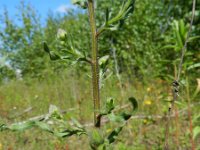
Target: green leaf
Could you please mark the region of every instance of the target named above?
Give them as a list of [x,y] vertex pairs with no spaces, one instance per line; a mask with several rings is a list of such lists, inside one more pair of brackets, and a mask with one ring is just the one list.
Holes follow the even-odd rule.
[[0,124],[0,131],[3,131],[7,129],[7,126],[4,124]]
[[132,115],[124,112],[123,111],[120,115],[121,118],[124,118],[122,119],[126,121],[131,118]]
[[111,113],[111,111],[115,108],[114,104],[114,100],[111,98],[109,98],[106,103],[106,106],[105,111],[107,114]]
[[180,23],[178,22],[180,21],[174,20],[173,24],[174,32],[174,33],[176,37],[176,41],[178,45],[178,47],[182,48],[183,46],[184,40],[186,39],[183,39],[180,33],[179,26]]
[[187,70],[189,70],[200,67],[200,63],[195,63],[197,64],[194,64],[188,67]]
[[188,42],[191,42],[195,40],[200,38],[200,36],[193,36],[195,37],[190,37],[188,40]]
[[54,132],[54,135],[58,137],[63,137],[61,138],[69,137],[73,135],[78,135],[79,136],[83,134],[86,134],[86,132],[84,128],[81,128],[77,129],[67,129],[61,132]]
[[108,55],[106,55],[102,57],[99,59],[99,65],[103,65],[106,64],[110,56]]
[[105,22],[107,23],[109,19],[110,13],[108,7],[106,10],[106,15],[105,19],[106,17]]
[[53,114],[55,112],[59,111],[57,107],[58,106],[52,105],[50,105],[49,108],[49,114]]
[[125,9],[124,19],[127,19],[125,18],[129,17],[130,14],[133,13],[134,9],[135,0],[128,0],[126,4],[125,2],[124,10]]
[[164,46],[160,49],[174,49],[178,46],[174,45],[167,45],[165,46]]
[[108,117],[111,121],[112,122],[124,123],[129,119],[131,118],[132,114],[127,113],[123,112],[119,113],[121,114],[113,114],[113,113],[108,116]]
[[200,133],[200,126],[198,126],[194,128],[193,131],[193,138],[195,139]]
[[28,121],[26,122],[16,123],[9,126],[8,127],[10,130],[15,131],[23,131],[31,128],[35,125],[35,121]]
[[79,6],[80,7],[84,9],[88,8],[87,7],[87,0],[72,0],[72,3]]
[[91,133],[90,134],[90,144],[91,148],[95,149],[96,148],[100,146],[100,145],[104,143],[104,139],[100,130],[98,129],[93,129]]
[[39,128],[44,131],[46,131],[52,133],[54,132],[52,130],[47,123],[39,121],[36,121],[35,124],[35,126]]
[[101,110],[100,116],[102,116],[110,114],[115,107],[114,104],[114,100],[112,98],[108,98],[110,99],[107,99],[106,103],[102,111]]
[[187,35],[186,28],[186,27],[183,20],[182,19],[178,22],[179,24],[179,31],[183,41],[184,40],[185,40]]
[[114,142],[115,142],[116,139],[120,132],[122,131],[123,127],[122,125],[121,127],[115,128],[110,134],[107,138],[110,144]]
[[99,34],[106,30],[111,30],[111,31],[115,30],[123,25],[125,20],[133,13],[134,9],[135,0],[124,0],[121,8],[115,17],[111,18],[113,19],[108,20],[110,12],[109,14],[108,10],[107,9],[106,16],[106,21],[103,25],[99,30],[98,32]]
[[131,111],[130,113],[122,112],[119,114],[115,114],[113,113],[108,116],[111,121],[116,122],[121,122],[125,123],[127,120],[131,118],[132,114],[132,113],[133,112],[138,109],[138,104],[137,100],[133,97],[130,97],[129,100],[131,102],[132,108],[132,112]]
[[49,109],[49,113],[50,117],[58,119],[63,119],[63,117],[58,108],[54,105],[50,105]]
[[72,118],[72,121],[76,127],[80,128],[84,128],[83,127],[79,122],[79,121],[74,118]]
[[102,117],[107,115],[110,114],[115,107],[114,106],[114,100],[111,98],[107,99],[107,100],[106,104],[103,109],[97,117],[96,127],[97,126],[99,126],[100,125],[100,121]]
[[124,119],[123,115],[117,115],[113,113],[111,113],[111,115],[110,113],[108,117],[111,122],[124,123],[125,120]]
[[50,51],[50,50],[47,44],[45,43],[47,42],[43,42],[43,47],[45,52],[49,53]]
[[61,58],[56,52],[52,51],[50,51],[49,54],[51,60],[59,60]]
[[56,55],[56,52],[50,50],[47,44],[45,43],[47,42],[43,42],[43,45],[44,51],[48,53],[50,57],[51,60],[56,60],[60,59],[60,57],[57,53]]
[[131,102],[133,110],[134,111],[138,109],[138,104],[137,100],[133,97],[130,97],[129,100]]
[[77,61],[80,62],[85,62],[90,63],[90,62],[87,58],[83,57],[85,58],[78,58]]

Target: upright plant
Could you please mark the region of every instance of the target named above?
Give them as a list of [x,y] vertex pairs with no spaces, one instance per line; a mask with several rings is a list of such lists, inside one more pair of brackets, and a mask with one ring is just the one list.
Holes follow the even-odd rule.
[[[39,118],[33,119],[23,122],[12,124],[10,125],[0,124],[0,131],[8,130],[15,131],[22,131],[28,129],[32,127],[37,127],[54,135],[58,137],[68,137],[72,135],[80,135],[85,134],[89,136],[90,142],[90,147],[95,150],[99,148],[106,149],[107,146],[114,142],[119,134],[122,130],[126,123],[131,117],[134,111],[138,106],[136,99],[132,97],[129,98],[132,108],[131,112],[129,112],[118,110],[114,110],[115,108],[114,102],[112,98],[108,99],[103,109],[100,109],[100,88],[102,80],[105,79],[105,74],[108,62],[109,56],[107,55],[103,56],[99,58],[98,53],[98,38],[104,31],[109,30],[111,31],[116,30],[123,25],[127,17],[133,12],[135,0],[124,0],[122,5],[118,13],[114,15],[107,9],[106,11],[104,24],[98,29],[96,28],[95,14],[94,0],[73,0],[74,4],[76,4],[85,9],[88,9],[89,22],[91,30],[91,56],[77,49],[73,41],[73,37],[69,33],[62,29],[58,29],[57,37],[58,43],[58,50],[51,50],[48,46],[46,42],[44,42],[44,49],[49,55],[51,60],[57,60],[68,61],[74,64],[83,62],[91,65],[92,71],[92,87],[94,110],[94,126],[98,128],[97,128],[87,130],[85,125],[81,125],[77,120],[73,119],[71,124],[65,121],[62,115],[59,111],[55,106],[50,106],[48,114]],[[102,133],[99,129],[101,125],[101,118],[106,116],[107,119],[113,122],[117,122],[118,126],[113,129],[108,135]],[[52,128],[48,123],[51,119],[54,123]]]
[[58,39],[61,43],[61,50],[59,54],[55,53],[55,52],[50,50],[47,45],[48,44],[44,43],[44,50],[49,53],[50,57],[52,60],[56,60],[60,59],[65,60],[70,59],[70,61],[75,61],[77,62],[84,61],[90,64],[92,69],[92,91],[93,95],[94,115],[94,126],[96,127],[100,127],[100,93],[100,84],[104,78],[103,76],[107,66],[109,55],[103,56],[99,59],[98,58],[98,40],[100,36],[104,31],[109,30],[111,31],[116,30],[123,25],[128,16],[132,13],[133,13],[134,8],[135,0],[124,0],[122,6],[119,11],[116,15],[112,16],[112,12],[110,12],[107,8],[105,15],[105,21],[102,26],[98,29],[97,30],[95,16],[94,0],[73,0],[73,3],[78,5],[82,8],[84,9],[88,9],[89,22],[91,30],[91,58],[82,52],[78,50],[74,46],[72,37],[66,34],[68,33],[62,29],[59,29],[58,34]]
[[100,108],[100,99],[99,82],[99,70],[98,55],[98,39],[96,25],[95,16],[94,5],[94,1],[92,0],[88,0],[88,6],[89,18],[91,30],[91,39],[92,57],[91,63],[92,67],[92,79],[93,93],[94,111],[94,122],[95,126],[100,127],[100,122],[101,121],[97,122],[97,116],[96,112],[99,112]]

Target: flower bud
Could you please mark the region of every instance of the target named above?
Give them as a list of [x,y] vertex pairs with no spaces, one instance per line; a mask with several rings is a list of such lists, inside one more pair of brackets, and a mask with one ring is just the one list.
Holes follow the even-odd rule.
[[62,41],[64,41],[65,40],[67,36],[67,32],[66,31],[62,29],[58,29],[57,36],[58,39]]
[[64,46],[65,45],[65,41],[60,41],[60,45]]

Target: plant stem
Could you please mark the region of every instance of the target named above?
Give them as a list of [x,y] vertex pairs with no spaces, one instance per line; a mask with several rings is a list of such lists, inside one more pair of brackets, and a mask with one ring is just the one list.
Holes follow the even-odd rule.
[[[177,109],[176,105],[174,105],[175,117],[175,126],[176,128],[175,137],[176,149],[179,150],[180,149],[179,138],[179,127],[180,129],[179,124],[179,118],[178,107]],[[177,74],[177,68],[175,64],[174,67],[174,75],[176,79],[178,77],[176,76]]]
[[94,1],[92,0],[88,0],[88,4],[89,18],[89,22],[90,22],[92,43],[91,42],[92,54],[92,59],[91,63],[92,67],[92,84],[93,94],[94,112],[94,123],[95,127],[100,127],[100,121],[97,122],[97,116],[99,115],[96,113],[100,111],[100,100],[99,83],[99,74],[98,57],[98,42],[97,33],[95,17],[94,6]]
[[195,142],[193,138],[193,129],[192,116],[191,103],[190,94],[189,87],[189,83],[188,76],[186,80],[187,80],[187,85],[186,89],[188,104],[188,115],[189,123],[190,137],[191,146],[191,150],[195,150]]
[[178,109],[175,105],[174,107],[175,115],[175,126],[176,128],[175,137],[176,149],[179,150],[180,149],[179,138],[179,128],[180,130],[179,121],[179,116]]
[[[114,62],[116,74],[117,77],[119,82],[120,90],[122,98],[123,100],[124,98],[124,93],[122,83],[121,77],[119,73],[119,67],[117,58],[116,53],[116,48],[114,47],[113,38],[110,40],[112,55],[113,53]],[[120,100],[120,104],[121,106],[121,102]]]

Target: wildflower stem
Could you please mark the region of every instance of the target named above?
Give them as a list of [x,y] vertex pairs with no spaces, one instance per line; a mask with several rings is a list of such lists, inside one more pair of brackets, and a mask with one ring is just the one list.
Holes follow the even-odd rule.
[[[181,74],[183,63],[183,61],[187,47],[187,46],[192,29],[192,27],[195,15],[196,5],[196,0],[193,0],[192,10],[192,14],[190,24],[189,31],[188,31],[186,39],[184,45],[181,50],[181,55],[179,64],[178,68],[178,72],[175,77],[175,79],[173,83],[173,90],[172,88],[173,99],[171,103],[171,105],[168,110],[167,122],[166,123],[165,139],[164,150],[168,150],[170,149],[169,146],[169,130],[171,118],[170,117],[171,112],[174,110],[175,101],[177,100],[179,91],[179,82]],[[193,148],[194,148],[194,144],[192,143]]]
[[89,19],[91,30],[91,35],[92,41],[91,39],[92,58],[91,62],[92,70],[92,84],[93,94],[94,112],[94,124],[96,127],[100,127],[100,121],[97,121],[97,112],[101,111],[100,110],[100,100],[99,83],[99,74],[98,57],[98,41],[96,25],[95,17],[94,6],[94,1],[92,0],[88,0],[88,5]]
[[193,129],[192,116],[191,101],[189,87],[189,82],[188,78],[186,79],[187,83],[186,89],[188,104],[188,114],[189,124],[190,138],[191,146],[191,150],[195,150],[195,142],[193,138]]

